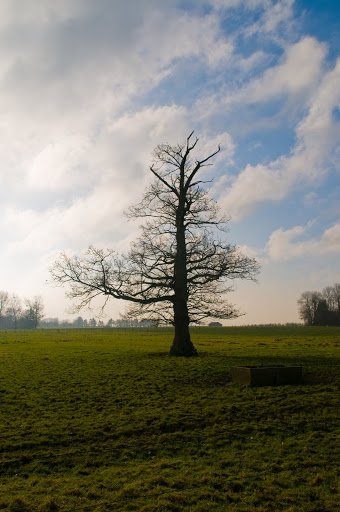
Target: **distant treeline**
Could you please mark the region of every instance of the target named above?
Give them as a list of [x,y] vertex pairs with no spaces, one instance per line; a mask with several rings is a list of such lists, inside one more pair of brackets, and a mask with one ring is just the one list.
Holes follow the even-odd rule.
[[92,318],[88,320],[79,316],[74,320],[61,320],[58,318],[44,318],[43,314],[44,310],[43,300],[41,296],[36,296],[32,299],[21,299],[17,294],[10,294],[5,291],[0,291],[0,329],[34,329],[38,327],[45,328],[106,328],[153,327],[158,326],[158,322],[152,320],[122,319],[114,320],[111,318],[106,322]]
[[106,322],[92,318],[88,320],[83,318],[80,316],[73,321],[67,320],[60,320],[57,318],[48,318],[41,320],[40,327],[45,328],[111,328],[152,327],[158,327],[158,321],[147,320],[143,320],[139,321],[136,319],[132,319],[128,320],[122,319],[114,320],[111,318]]
[[327,325],[340,326],[340,284],[338,282],[332,286],[328,286],[323,289],[322,292],[312,291],[304,291],[298,301],[299,313],[300,317],[306,325],[315,326],[322,326]]
[[39,324],[43,316],[43,312],[44,306],[42,297],[36,296],[32,299],[25,299],[23,300],[15,294],[10,295],[7,291],[0,291],[0,329],[35,329]]

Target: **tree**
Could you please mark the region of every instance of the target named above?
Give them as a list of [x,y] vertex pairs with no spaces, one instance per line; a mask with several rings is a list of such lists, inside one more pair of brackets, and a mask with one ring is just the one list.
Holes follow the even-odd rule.
[[333,287],[329,286],[326,286],[322,291],[322,296],[326,303],[329,310],[332,311],[336,308],[336,304]]
[[78,328],[80,328],[84,326],[84,321],[82,317],[80,316],[79,316],[73,321],[73,325]]
[[5,311],[6,305],[8,301],[9,297],[8,293],[4,291],[0,291],[0,317],[2,317]]
[[333,287],[334,298],[336,317],[337,321],[337,325],[340,325],[340,283],[336,283]]
[[16,330],[18,326],[18,322],[21,316],[22,312],[22,306],[21,299],[15,294],[13,294],[9,297],[8,302],[8,307],[6,312],[11,318],[13,322],[14,328]]
[[340,325],[340,283],[336,283],[331,287],[327,287],[323,290],[323,294],[327,302],[330,311],[332,315],[332,323],[336,325]]
[[113,319],[111,318],[110,318],[107,323],[107,327],[112,328],[113,328],[115,323]]
[[97,326],[97,322],[95,318],[91,318],[89,321],[89,327],[91,327],[92,328]]
[[37,328],[40,322],[43,317],[44,306],[43,302],[43,298],[40,296],[36,296],[32,299],[25,299],[26,309],[27,307],[26,313],[26,317],[32,324],[34,328]]
[[319,325],[319,326],[331,324],[332,322],[332,316],[325,299],[321,298],[317,305],[315,313],[314,324],[315,325]]
[[302,293],[300,298],[298,301],[299,313],[300,317],[306,325],[340,325],[340,284],[337,283],[332,286],[334,287],[328,286],[323,289],[322,293],[315,291],[307,291]]
[[225,300],[224,295],[231,290],[229,282],[237,278],[254,280],[259,268],[258,263],[242,254],[235,246],[221,240],[218,234],[225,232],[228,219],[220,215],[216,202],[211,198],[199,173],[219,151],[221,147],[201,160],[191,158],[199,140],[191,133],[184,144],[173,146],[162,144],[157,147],[154,154],[154,161],[150,168],[154,180],[146,190],[141,202],[127,212],[128,218],[143,219],[144,223],[141,227],[141,236],[132,244],[129,252],[120,256],[111,250],[103,250],[90,247],[84,257],[68,257],[64,252],[51,269],[52,280],[59,285],[70,284],[68,296],[76,301],[77,310],[89,305],[94,298],[102,294],[106,297],[105,304],[109,297],[129,301],[131,305],[126,316],[160,320],[174,325],[175,333],[170,355],[189,356],[198,354],[190,339],[189,323],[198,323],[206,318],[226,319],[238,316],[236,309]]
[[302,320],[303,320],[306,325],[315,325],[316,314],[320,300],[322,299],[322,295],[316,291],[306,291],[301,294],[299,301],[298,299],[299,315]]

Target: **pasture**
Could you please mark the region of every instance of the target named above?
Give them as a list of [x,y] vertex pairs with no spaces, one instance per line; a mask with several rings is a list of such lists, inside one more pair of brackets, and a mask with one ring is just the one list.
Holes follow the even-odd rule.
[[[192,339],[200,354],[198,358],[171,358],[167,356],[172,340],[172,329],[116,329],[0,331],[0,510],[11,512],[83,511],[200,512],[220,511],[241,512],[336,512],[339,502],[339,367],[340,328],[293,327],[192,328]],[[231,365],[299,364],[303,366],[304,380],[303,385],[254,388],[231,383]]]

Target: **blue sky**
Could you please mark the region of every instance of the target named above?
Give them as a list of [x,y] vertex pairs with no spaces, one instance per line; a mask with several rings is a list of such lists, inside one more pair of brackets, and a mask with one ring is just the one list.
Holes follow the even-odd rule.
[[[206,173],[213,179],[212,192],[230,219],[229,239],[249,255],[257,257],[263,266],[258,283],[239,282],[230,298],[245,314],[233,324],[298,321],[296,301],[304,290],[319,290],[340,280],[340,3],[329,0],[187,0],[79,0],[41,1],[3,0],[0,5],[0,234],[2,242],[0,273],[0,289],[26,297],[43,295],[48,316],[64,318],[69,304],[62,290],[47,285],[48,269],[61,251],[78,254],[91,245],[125,250],[137,234],[136,227],[126,222],[122,211],[139,200],[151,177],[148,169],[154,147],[161,142],[181,143],[193,129],[200,140],[198,150],[202,156],[221,143],[222,150]],[[116,318],[125,305],[112,302],[106,315]]]

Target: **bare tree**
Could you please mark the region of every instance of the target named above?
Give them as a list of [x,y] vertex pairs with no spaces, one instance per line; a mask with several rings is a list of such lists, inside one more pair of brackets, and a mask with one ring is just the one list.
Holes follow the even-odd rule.
[[9,299],[9,296],[7,292],[5,291],[0,291],[0,317],[3,316],[3,315],[5,311],[6,305]]
[[300,298],[298,301],[299,313],[300,317],[306,325],[340,325],[340,284],[338,282],[332,286],[328,286],[323,289],[322,293],[315,291],[307,291],[302,293]]
[[25,299],[25,304],[27,309],[26,312],[26,317],[33,325],[36,329],[43,316],[44,306],[43,302],[43,298],[40,296],[36,296],[32,299]]
[[318,306],[322,298],[321,292],[313,291],[306,291],[301,294],[301,296],[298,301],[299,315],[306,325],[314,325],[315,323]]
[[326,286],[322,291],[322,296],[326,303],[329,310],[332,311],[335,309],[336,309],[336,298],[335,296],[333,287],[329,286]]
[[154,152],[154,164],[149,168],[155,179],[146,190],[141,202],[129,210],[128,217],[143,219],[140,238],[135,241],[127,254],[120,256],[110,250],[99,250],[91,246],[83,258],[61,255],[51,270],[52,280],[58,284],[70,284],[68,296],[76,301],[77,309],[87,306],[99,295],[129,301],[131,305],[127,312],[127,316],[154,319],[174,324],[175,334],[170,355],[189,356],[198,354],[190,339],[189,324],[199,322],[208,317],[224,319],[238,316],[236,309],[225,300],[225,293],[231,290],[230,281],[237,278],[254,280],[259,270],[258,263],[242,254],[235,246],[221,240],[219,233],[225,232],[228,219],[220,215],[216,202],[211,198],[203,180],[198,177],[199,171],[220,151],[220,147],[214,152],[199,160],[192,160],[192,153],[198,142],[191,133],[184,144],[173,146],[166,144],[159,145]]
[[337,323],[339,326],[340,322],[340,283],[335,283],[332,288],[332,308],[335,313],[336,313],[337,317]]
[[18,322],[21,316],[22,312],[22,304],[21,300],[16,294],[12,294],[9,298],[8,302],[8,306],[6,312],[12,319],[14,324],[14,327],[16,330],[18,326]]

